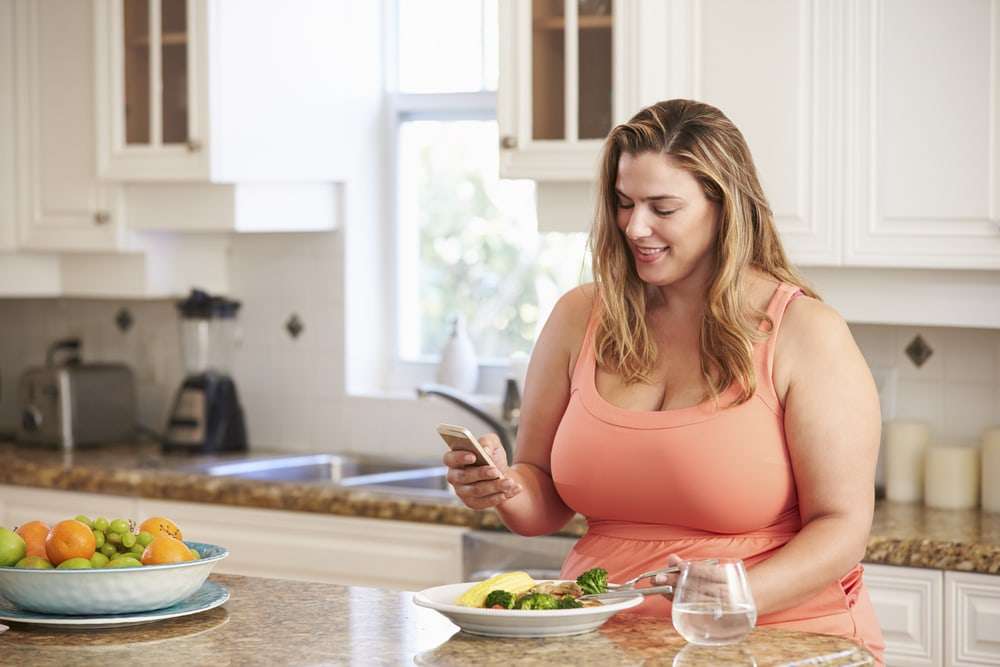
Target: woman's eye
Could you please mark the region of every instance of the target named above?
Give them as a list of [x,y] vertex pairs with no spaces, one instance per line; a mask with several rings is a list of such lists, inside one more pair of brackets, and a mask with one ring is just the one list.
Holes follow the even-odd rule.
[[633,208],[634,204],[628,203],[618,202],[618,207],[621,208],[625,209],[629,209]]
[[654,212],[658,215],[662,217],[666,217],[674,213],[677,210],[672,210],[666,211],[664,210],[654,209]]

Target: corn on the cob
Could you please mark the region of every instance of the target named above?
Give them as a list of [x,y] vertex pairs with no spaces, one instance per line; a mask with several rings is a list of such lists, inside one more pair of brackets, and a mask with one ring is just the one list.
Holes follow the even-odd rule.
[[503,590],[515,595],[525,592],[537,584],[526,572],[510,572],[496,575],[473,586],[456,600],[457,605],[472,607],[482,607],[488,594],[495,590]]

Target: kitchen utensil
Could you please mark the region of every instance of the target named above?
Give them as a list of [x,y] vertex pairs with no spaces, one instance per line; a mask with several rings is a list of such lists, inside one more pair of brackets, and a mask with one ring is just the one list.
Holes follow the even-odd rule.
[[181,340],[186,376],[179,389],[168,421],[163,447],[167,451],[182,451],[204,453],[227,451],[246,451],[247,439],[243,412],[235,385],[230,375],[232,356],[237,334],[236,315],[241,303],[195,289],[188,297],[177,304],[181,317]]
[[651,595],[663,595],[672,596],[675,587],[667,585],[639,588],[627,588],[623,587],[615,588],[609,588],[608,592],[591,594],[586,594],[578,597],[577,600],[581,601],[590,600],[611,600],[615,599],[628,598],[636,594],[644,596]]
[[[648,578],[652,579],[661,575],[681,573],[681,565],[679,564],[647,572],[639,575],[619,585],[619,588],[632,588],[640,581]],[[704,561],[708,563],[718,563],[717,558]]]
[[478,582],[466,582],[429,588],[414,594],[413,600],[416,605],[432,609],[445,616],[465,631],[472,634],[499,637],[543,637],[581,634],[597,629],[613,615],[642,603],[643,597],[635,591],[630,597],[593,606],[560,610],[514,610],[465,607],[455,604],[455,600],[463,593]]
[[194,594],[173,605],[157,610],[124,614],[70,615],[43,614],[19,609],[0,598],[0,620],[64,629],[76,627],[84,627],[88,629],[108,628],[135,625],[199,613],[219,606],[228,601],[230,595],[226,587],[206,580]]
[[719,645],[736,643],[752,630],[756,622],[757,612],[742,560],[719,559],[710,561],[687,561],[681,564],[681,570],[675,588],[672,609],[672,621],[675,628],[689,643],[700,645]]
[[9,567],[0,567],[0,595],[21,610],[49,614],[84,616],[146,612],[171,606],[187,598],[200,588],[214,566],[228,555],[228,550],[220,546],[185,541],[188,546],[199,551],[203,558],[188,562],[130,568],[82,569],[25,569]]
[[133,439],[136,425],[136,403],[133,373],[127,365],[114,363],[84,363],[81,359],[81,341],[75,337],[54,342],[47,351],[45,366],[27,368],[20,378],[17,393],[17,399],[20,416],[16,438],[22,443],[60,445],[66,450],[83,445],[120,442]]

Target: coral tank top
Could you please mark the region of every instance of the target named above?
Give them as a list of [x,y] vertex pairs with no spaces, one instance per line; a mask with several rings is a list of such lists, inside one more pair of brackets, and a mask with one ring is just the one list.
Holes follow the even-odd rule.
[[[765,310],[773,323],[773,333],[753,347],[757,389],[750,401],[728,408],[740,391],[736,384],[723,391],[718,402],[712,400],[690,407],[657,411],[634,411],[613,406],[598,393],[595,381],[596,365],[593,340],[598,318],[592,315],[572,376],[570,399],[554,439],[551,462],[554,485],[565,504],[588,519],[588,533],[579,540],[563,565],[563,577],[573,578],[590,567],[605,567],[614,583],[663,566],[669,552],[686,559],[718,557],[739,558],[751,567],[787,542],[801,529],[795,482],[783,425],[783,412],[772,382],[775,336],[788,303],[801,293],[796,286],[780,283]],[[880,656],[884,642],[862,582],[860,565],[812,599],[793,608],[760,617],[757,623],[851,637]],[[652,595],[637,609],[639,613],[669,616],[669,600]]]

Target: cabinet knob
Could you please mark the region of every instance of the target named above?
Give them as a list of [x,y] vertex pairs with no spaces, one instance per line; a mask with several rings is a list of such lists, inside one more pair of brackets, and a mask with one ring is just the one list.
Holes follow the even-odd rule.
[[100,210],[94,213],[93,219],[95,224],[99,225],[103,225],[108,223],[111,219],[111,214],[107,211]]
[[187,150],[191,153],[199,152],[202,148],[202,144],[199,140],[193,139],[189,139],[186,143]]
[[506,135],[501,138],[500,144],[503,149],[513,149],[517,147],[517,140],[515,136]]

